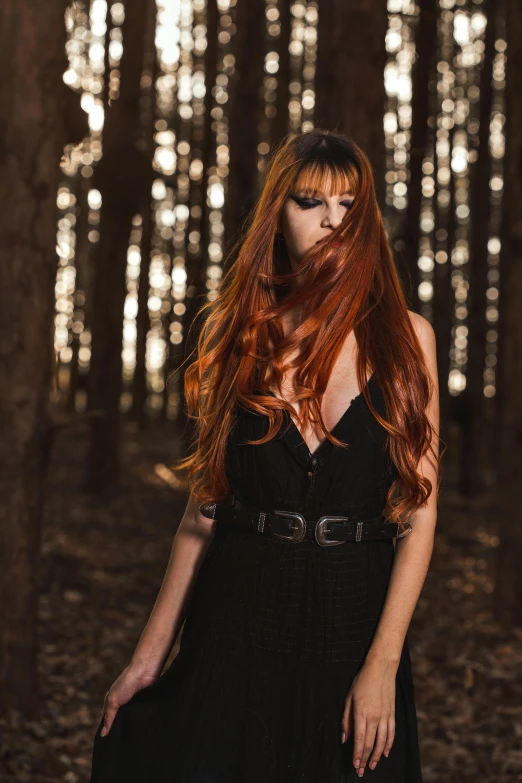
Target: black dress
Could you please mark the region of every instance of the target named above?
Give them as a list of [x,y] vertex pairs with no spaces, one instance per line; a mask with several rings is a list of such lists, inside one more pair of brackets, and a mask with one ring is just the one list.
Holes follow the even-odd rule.
[[[359,780],[353,765],[353,734],[341,745],[341,720],[346,694],[368,651],[384,603],[394,555],[393,540],[351,542],[325,548],[309,538],[297,543],[247,532],[218,528],[203,561],[190,601],[178,655],[156,683],[140,691],[119,710],[108,736],[100,738],[101,722],[94,741],[91,783],[342,783]],[[277,437],[262,446],[245,445],[245,441],[260,438],[267,430],[267,418],[240,408],[228,445],[227,470],[234,497],[248,507],[265,510],[298,510],[310,521],[326,514],[340,515],[357,512],[362,520],[377,516],[385,506],[386,492],[396,475],[387,447],[387,434],[372,415],[361,392],[354,400],[331,432],[350,447],[336,447],[326,439],[312,455],[288,413]],[[412,671],[406,639],[396,677],[396,735],[388,759],[383,754],[374,771],[366,767],[363,778],[380,783],[422,783]],[[374,375],[367,386],[376,409],[385,417],[384,397]]]

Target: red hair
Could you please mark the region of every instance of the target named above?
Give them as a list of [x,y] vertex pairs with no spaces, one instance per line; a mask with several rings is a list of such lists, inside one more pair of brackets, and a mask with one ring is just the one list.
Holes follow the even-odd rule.
[[[432,385],[421,347],[411,321],[378,206],[370,161],[358,145],[343,135],[317,129],[283,140],[272,156],[262,192],[229,257],[236,256],[223,279],[217,298],[201,307],[199,315],[209,312],[195,348],[197,357],[185,372],[185,396],[188,416],[197,424],[192,454],[177,463],[176,470],[187,469],[188,486],[198,502],[223,501],[230,491],[225,468],[226,447],[238,406],[266,415],[270,425],[265,438],[250,443],[261,444],[276,436],[282,424],[284,408],[295,415],[292,404],[261,391],[280,386],[285,373],[295,367],[294,385],[301,412],[299,422],[304,432],[309,422],[317,420],[325,437],[338,446],[346,446],[328,432],[321,416],[321,402],[334,364],[352,328],[357,342],[357,380],[372,414],[387,431],[390,454],[399,474],[387,493],[387,510],[392,520],[402,522],[429,498],[433,484],[416,470],[419,462],[429,448],[440,464],[432,445],[433,429],[425,411],[432,394]],[[290,192],[303,188],[315,193],[327,183],[335,194],[350,191],[356,198],[342,221],[324,240],[314,245],[304,257],[298,271],[292,272],[285,248],[276,235],[280,213]],[[366,384],[370,366],[384,393],[388,421],[382,418],[373,407]],[[281,320],[284,313],[302,303],[304,316],[299,327],[285,338]],[[294,291],[289,291],[292,278],[306,269],[306,280]],[[299,353],[291,365],[283,360],[298,347]],[[400,486],[402,494],[394,498]]]

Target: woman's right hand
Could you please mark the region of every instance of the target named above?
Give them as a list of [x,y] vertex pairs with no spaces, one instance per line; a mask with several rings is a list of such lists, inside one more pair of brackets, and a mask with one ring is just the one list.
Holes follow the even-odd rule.
[[154,683],[158,678],[158,674],[154,673],[133,665],[129,664],[118,677],[108,691],[104,699],[103,712],[103,727],[100,734],[101,737],[107,736],[110,730],[116,715],[120,707],[128,702],[137,692]]

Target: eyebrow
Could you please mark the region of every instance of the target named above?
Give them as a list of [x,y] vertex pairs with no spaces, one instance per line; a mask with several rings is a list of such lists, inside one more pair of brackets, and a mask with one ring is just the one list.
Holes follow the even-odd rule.
[[[306,193],[325,195],[325,194],[320,191],[306,188],[302,188],[297,191],[297,192],[301,191]],[[339,195],[343,196],[347,196],[354,197],[352,193],[350,191],[346,191],[343,193]]]

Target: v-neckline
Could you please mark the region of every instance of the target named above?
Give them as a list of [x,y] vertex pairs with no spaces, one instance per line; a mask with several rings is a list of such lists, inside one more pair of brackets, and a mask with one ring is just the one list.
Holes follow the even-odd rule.
[[[343,413],[333,427],[329,430],[329,434],[335,436],[336,431],[344,421],[355,403],[364,397],[364,389],[369,389],[371,384],[375,378],[375,373],[373,373],[366,382],[366,386],[351,400]],[[302,446],[306,448],[310,459],[316,457],[326,444],[331,442],[325,437],[312,453],[292,415],[287,411],[285,411],[290,419],[290,423]],[[278,399],[282,399],[269,388],[268,393]]]

